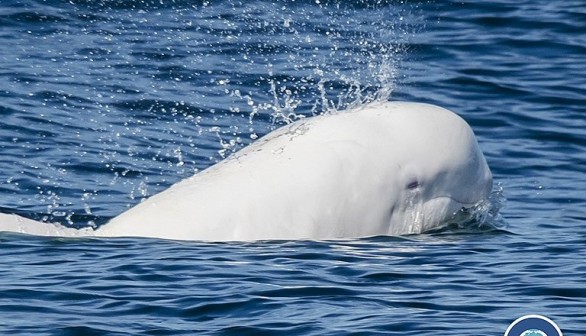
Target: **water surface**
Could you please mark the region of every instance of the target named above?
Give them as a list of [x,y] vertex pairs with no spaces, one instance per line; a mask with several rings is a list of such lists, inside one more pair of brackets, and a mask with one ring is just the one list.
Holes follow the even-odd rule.
[[157,1],[11,0],[0,3],[0,165],[0,205],[4,211],[53,220],[77,227],[100,224],[147,197],[208,166],[286,122],[377,97],[430,102],[456,111],[472,125],[507,204],[500,211],[507,225],[504,230],[454,230],[400,238],[384,237],[324,242],[290,241],[218,244],[137,239],[56,239],[0,233],[0,333],[16,335],[164,335],[199,334],[368,335],[503,334],[508,324],[523,314],[543,314],[556,321],[566,335],[582,335],[586,328],[585,251],[586,127],[586,37],[583,27],[586,11],[581,1],[456,2],[378,1]]

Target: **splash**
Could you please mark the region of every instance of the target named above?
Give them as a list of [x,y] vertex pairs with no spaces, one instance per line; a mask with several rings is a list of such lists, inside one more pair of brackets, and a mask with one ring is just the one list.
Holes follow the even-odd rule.
[[[223,73],[210,79],[230,103],[228,109],[234,123],[240,124],[246,117],[247,128],[240,127],[238,133],[226,125],[215,125],[210,128],[221,147],[217,152],[219,158],[225,158],[261,136],[281,126],[306,117],[337,112],[345,109],[357,107],[376,100],[387,100],[395,89],[407,43],[416,26],[412,13],[417,11],[416,7],[397,1],[353,2],[332,1],[309,3],[292,1],[283,3],[262,3],[260,8],[258,3],[230,3],[230,9],[221,23],[228,28],[217,31],[222,39],[209,38],[212,43],[229,43],[228,51],[219,51],[231,55],[230,62],[236,62],[238,68],[230,77]],[[216,5],[207,5],[201,10],[211,13],[223,12]],[[217,116],[222,112],[213,112]]]
[[444,226],[427,232],[429,233],[466,233],[485,232],[506,229],[507,224],[499,211],[506,205],[506,199],[504,195],[504,189],[501,183],[497,183],[493,189],[488,199],[482,200],[470,208],[462,209],[455,213],[452,219]]
[[[266,15],[272,20],[263,22],[263,29],[269,33],[264,45],[266,49],[275,50],[279,52],[262,54],[262,60],[251,50],[242,57],[252,64],[263,63],[266,73],[260,75],[258,99],[253,99],[251,94],[243,95],[239,89],[233,90],[230,95],[244,100],[247,106],[232,108],[238,111],[249,111],[252,140],[257,137],[254,127],[254,121],[267,115],[272,127],[293,122],[307,116],[331,113],[365,104],[375,100],[388,100],[395,87],[406,42],[412,28],[404,19],[409,9],[389,3],[379,2],[362,7],[338,2],[317,2],[311,5],[288,7],[268,6]],[[232,41],[239,41],[236,36]]]

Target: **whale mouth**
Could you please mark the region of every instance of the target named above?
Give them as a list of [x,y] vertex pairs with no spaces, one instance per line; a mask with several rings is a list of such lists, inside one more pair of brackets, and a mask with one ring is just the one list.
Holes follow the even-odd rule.
[[494,229],[501,226],[495,218],[499,216],[500,202],[492,199],[495,194],[498,199],[498,191],[493,193],[488,197],[481,198],[475,202],[462,202],[450,196],[443,196],[437,197],[425,202],[422,210],[425,214],[425,222],[423,223],[421,233],[435,233],[447,231],[476,230],[484,228]]
[[474,202],[464,202],[449,196],[439,196],[424,202],[420,210],[422,222],[420,225],[420,232],[422,233],[431,231],[449,225],[463,225],[475,220],[482,219],[489,208],[487,199],[481,198]]

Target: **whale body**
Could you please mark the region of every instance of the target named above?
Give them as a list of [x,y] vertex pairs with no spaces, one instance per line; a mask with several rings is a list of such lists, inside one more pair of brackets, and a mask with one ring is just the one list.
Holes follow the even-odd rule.
[[192,176],[149,198],[111,220],[96,230],[76,230],[52,224],[38,222],[15,215],[0,215],[0,230],[45,235],[119,237],[147,237],[179,240],[240,241],[274,239],[328,239],[421,233],[440,227],[454,220],[459,210],[473,207],[488,198],[492,188],[492,175],[471,128],[464,120],[451,111],[429,104],[401,102],[377,102],[331,114],[302,119],[274,131],[224,160]]

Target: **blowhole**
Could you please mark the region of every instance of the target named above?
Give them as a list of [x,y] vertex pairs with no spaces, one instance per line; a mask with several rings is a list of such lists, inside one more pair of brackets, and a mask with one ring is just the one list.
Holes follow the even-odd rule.
[[413,190],[418,188],[420,184],[419,183],[417,180],[414,180],[407,184],[407,189],[409,190]]

